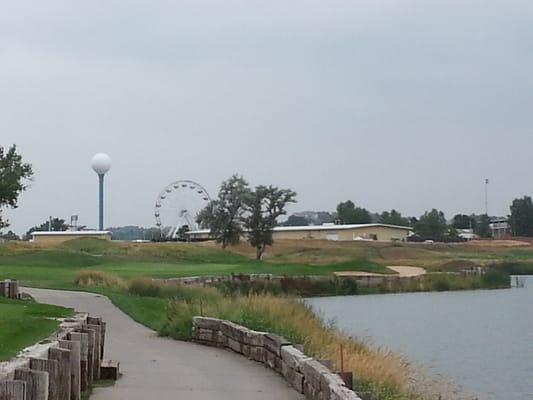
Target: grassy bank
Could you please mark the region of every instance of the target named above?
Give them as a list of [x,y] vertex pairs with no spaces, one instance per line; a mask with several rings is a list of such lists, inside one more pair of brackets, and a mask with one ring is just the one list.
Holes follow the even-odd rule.
[[311,277],[292,277],[288,276],[275,281],[266,279],[225,281],[214,285],[223,293],[229,295],[271,294],[276,295],[292,295],[302,297],[374,294],[463,290],[510,288],[511,282],[510,275],[503,269],[490,269],[485,275],[462,275],[447,273],[432,273],[418,277],[401,279],[395,278],[385,280],[381,283],[373,286],[365,286],[364,282],[359,282],[352,278],[342,277],[321,278]]
[[76,285],[108,295],[114,303],[138,321],[157,330],[160,334],[182,340],[191,340],[192,316],[201,315],[227,319],[257,330],[274,332],[285,336],[295,343],[303,343],[307,353],[321,359],[330,359],[337,363],[339,345],[343,345],[346,351],[345,362],[346,368],[352,370],[357,377],[358,390],[372,392],[376,399],[388,400],[395,399],[418,399],[417,395],[410,387],[414,373],[406,360],[396,354],[368,346],[364,343],[345,335],[313,313],[302,301],[290,296],[276,296],[269,294],[261,294],[246,296],[226,295],[214,288],[198,288],[170,287],[155,282],[150,279],[136,279],[126,280],[107,274],[95,272],[83,272],[78,274]]
[[30,301],[16,300],[11,300],[0,297],[0,361],[7,360],[15,356],[24,348],[38,342],[52,334],[60,323],[52,318],[68,317],[72,315],[72,311],[64,308],[36,303]]
[[[113,303],[130,315],[137,321],[156,330],[162,335],[182,340],[191,340],[192,317],[198,315],[215,317],[230,320],[256,330],[274,332],[286,337],[295,343],[303,344],[308,354],[320,359],[329,359],[338,364],[340,344],[345,348],[345,368],[355,373],[358,391],[371,392],[376,400],[457,399],[431,380],[398,354],[370,346],[365,342],[344,334],[318,316],[299,298],[282,294],[260,293],[246,293],[223,291],[213,288],[194,288],[164,285],[147,278],[137,278],[126,280],[106,273],[85,271],[78,274],[75,284],[80,288],[86,288],[109,296]],[[444,275],[438,279],[455,279],[455,275]]]

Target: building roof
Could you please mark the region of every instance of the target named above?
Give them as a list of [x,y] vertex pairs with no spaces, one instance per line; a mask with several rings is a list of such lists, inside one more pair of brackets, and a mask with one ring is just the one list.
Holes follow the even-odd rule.
[[111,232],[109,231],[36,231],[31,233],[34,236],[50,236],[57,235],[62,236],[64,235],[79,236],[88,235],[86,236],[102,235],[111,234]]
[[[395,229],[411,231],[413,229],[410,227],[376,223],[372,224],[352,224],[340,225],[328,224],[320,225],[298,226],[288,226],[276,227],[272,230],[275,232],[300,231],[333,231],[342,230],[359,229],[377,227],[385,227]],[[208,233],[211,231],[208,229],[203,229],[186,232],[188,234],[203,234]]]

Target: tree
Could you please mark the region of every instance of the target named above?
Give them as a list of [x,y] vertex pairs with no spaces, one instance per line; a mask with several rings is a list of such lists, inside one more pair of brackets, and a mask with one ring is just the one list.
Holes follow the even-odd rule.
[[247,182],[242,177],[235,175],[222,183],[217,199],[210,202],[205,209],[200,212],[197,218],[197,222],[204,228],[208,228],[213,238],[225,248],[230,244],[238,244],[243,233],[242,224],[242,217],[244,210],[244,203],[250,192]]
[[25,236],[28,240],[33,232],[48,231],[66,231],[70,227],[66,223],[64,219],[59,218],[51,218],[51,220],[46,221],[39,225],[33,227],[29,229]]
[[183,225],[177,230],[176,235],[177,239],[181,241],[187,241],[188,239],[187,232],[191,231],[188,225]]
[[365,209],[360,207],[356,207],[352,201],[348,200],[337,205],[337,218],[340,220],[341,224],[364,224],[371,223],[371,217],[369,211]]
[[435,240],[442,241],[448,229],[448,228],[445,216],[443,212],[436,209],[432,209],[432,210],[428,212],[426,211],[420,218],[414,227],[414,232],[423,238]]
[[476,227],[476,216],[474,215],[471,216],[463,214],[456,214],[453,219],[452,226],[456,229],[475,229]]
[[274,186],[257,186],[254,191],[249,193],[246,199],[245,204],[246,214],[244,218],[244,225],[246,229],[248,241],[252,247],[256,248],[256,259],[260,261],[266,248],[273,244],[273,231],[278,217],[286,214],[286,207],[288,203],[294,203],[295,199],[296,193],[289,189],[280,189]]
[[281,225],[288,226],[309,226],[309,222],[306,217],[294,215],[290,215],[286,221]]
[[490,218],[487,214],[483,214],[479,216],[478,216],[474,226],[475,226],[474,231],[476,234],[482,238],[490,238],[492,235],[490,227]]
[[522,198],[513,200],[512,204],[510,207],[511,214],[510,218],[510,222],[514,236],[533,236],[533,203],[531,197],[525,196]]
[[410,222],[408,218],[406,218],[402,217],[401,213],[397,211],[393,208],[390,212],[386,211],[381,214],[378,221],[381,223],[385,224],[401,226],[409,226]]
[[1,210],[3,207],[16,208],[19,196],[23,191],[27,189],[27,182],[32,179],[33,174],[32,165],[22,162],[22,157],[17,153],[15,144],[6,151],[0,145],[0,228],[9,226],[9,221],[2,219]]
[[3,239],[7,241],[18,240],[20,240],[20,238],[17,234],[10,230],[8,232],[4,234],[0,234],[0,239]]

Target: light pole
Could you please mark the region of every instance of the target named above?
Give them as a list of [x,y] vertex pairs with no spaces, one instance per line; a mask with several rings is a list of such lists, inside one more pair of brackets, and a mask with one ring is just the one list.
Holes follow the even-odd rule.
[[488,192],[489,180],[487,177],[485,180],[485,213],[487,216],[488,217],[489,210],[488,209]]
[[97,153],[93,158],[91,164],[94,171],[98,174],[99,180],[99,230],[102,231],[104,230],[104,177],[111,167],[111,159],[107,154],[103,153]]

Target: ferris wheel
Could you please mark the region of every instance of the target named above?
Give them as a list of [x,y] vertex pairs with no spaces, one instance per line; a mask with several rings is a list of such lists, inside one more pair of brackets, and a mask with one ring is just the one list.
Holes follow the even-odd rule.
[[186,227],[190,230],[195,230],[199,227],[196,220],[199,212],[207,206],[211,199],[207,191],[198,183],[188,180],[180,180],[172,183],[164,188],[157,197],[155,208],[156,225],[160,229],[162,236],[171,239],[175,238],[180,228]]

